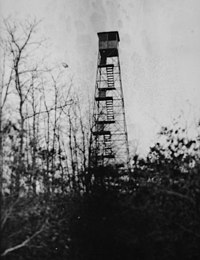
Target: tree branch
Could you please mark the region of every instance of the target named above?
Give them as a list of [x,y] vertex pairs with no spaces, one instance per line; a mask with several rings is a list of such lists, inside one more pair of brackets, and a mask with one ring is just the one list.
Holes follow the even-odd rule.
[[10,253],[23,247],[27,246],[28,243],[41,233],[44,229],[47,222],[47,219],[40,229],[36,232],[30,237],[29,237],[21,243],[13,247],[6,249],[1,255],[1,256],[5,256]]
[[36,112],[31,115],[24,118],[25,120],[33,117],[40,114],[47,113],[48,113],[57,109],[62,109],[67,106],[72,104],[73,102],[73,100],[70,100],[69,103],[65,102],[66,103],[60,106],[54,107],[53,107],[49,109],[47,109],[43,111]]

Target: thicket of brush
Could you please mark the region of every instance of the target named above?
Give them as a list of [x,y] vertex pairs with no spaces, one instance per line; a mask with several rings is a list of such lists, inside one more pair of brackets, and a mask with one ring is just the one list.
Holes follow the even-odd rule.
[[80,174],[80,178],[77,177],[70,189],[66,184],[64,191],[56,189],[36,194],[27,192],[17,197],[4,194],[3,198],[1,232],[3,238],[1,249],[4,259],[69,259],[73,260],[90,259],[200,259],[200,171],[199,140],[190,140],[185,137],[180,137],[185,129],[171,130],[163,128],[160,134],[165,137],[166,142],[162,145],[158,143],[152,148],[146,159],[141,159],[135,155],[132,171],[123,173],[129,178],[119,177],[119,173],[112,168],[104,168],[98,169],[99,174],[95,178],[95,170],[93,171],[94,177],[86,189],[84,187],[83,177],[84,173]]

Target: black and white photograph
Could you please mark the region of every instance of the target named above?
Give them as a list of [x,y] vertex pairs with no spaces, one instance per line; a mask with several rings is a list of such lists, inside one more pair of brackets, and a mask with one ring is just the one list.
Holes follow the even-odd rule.
[[0,211],[0,259],[5,260],[200,260],[200,0],[194,0],[0,0]]

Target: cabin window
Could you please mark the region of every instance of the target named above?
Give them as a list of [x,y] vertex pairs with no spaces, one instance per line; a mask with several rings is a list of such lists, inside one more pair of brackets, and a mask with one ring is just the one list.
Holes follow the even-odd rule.
[[100,41],[107,41],[107,34],[100,34],[99,37]]
[[109,33],[108,36],[108,40],[111,41],[116,41],[116,33]]

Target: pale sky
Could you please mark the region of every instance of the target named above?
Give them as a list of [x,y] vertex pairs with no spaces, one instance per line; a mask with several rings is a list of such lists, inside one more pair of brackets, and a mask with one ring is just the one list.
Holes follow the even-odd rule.
[[40,33],[47,38],[50,44],[49,49],[56,61],[62,61],[67,63],[80,92],[86,97],[94,93],[98,46],[97,32],[119,30],[120,40],[120,55],[122,78],[129,138],[132,143],[137,143],[139,153],[144,153],[147,149],[156,139],[155,137],[161,126],[170,124],[179,114],[189,125],[200,119],[200,0],[194,0],[67,0],[0,0],[0,7],[1,17],[5,18],[9,16],[19,19],[34,17],[42,20]]

